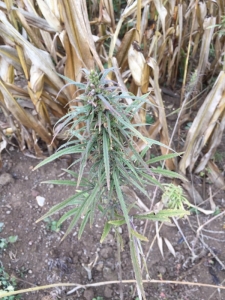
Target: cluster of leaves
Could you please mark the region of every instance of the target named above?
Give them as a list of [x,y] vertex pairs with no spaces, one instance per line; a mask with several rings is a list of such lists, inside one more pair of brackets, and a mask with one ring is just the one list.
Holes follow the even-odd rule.
[[[67,143],[60,147],[56,153],[39,164],[36,168],[56,159],[63,155],[73,153],[80,153],[82,156],[71,164],[73,165],[79,164],[79,170],[78,174],[70,170],[64,170],[74,177],[77,181],[63,180],[54,180],[48,181],[45,183],[74,185],[76,188],[83,187],[83,190],[77,190],[77,194],[55,206],[45,215],[40,219],[44,219],[70,205],[77,206],[65,214],[57,223],[59,227],[65,220],[74,215],[74,217],[66,233],[67,234],[72,230],[81,216],[85,215],[80,227],[79,236],[80,238],[88,220],[93,224],[95,213],[97,207],[109,220],[123,216],[124,220],[130,229],[130,222],[128,213],[133,204],[125,201],[121,186],[130,185],[137,189],[144,195],[148,197],[145,187],[150,184],[161,186],[154,176],[156,174],[166,174],[172,177],[182,177],[173,172],[167,172],[162,168],[149,168],[142,158],[146,151],[153,143],[160,144],[160,143],[145,137],[139,132],[131,122],[134,115],[140,107],[145,101],[146,96],[139,97],[135,97],[129,94],[124,94],[118,86],[107,78],[107,74],[113,70],[110,69],[100,74],[94,71],[89,72],[85,70],[88,80],[87,84],[73,83],[78,85],[84,92],[75,99],[74,102],[81,102],[82,106],[71,106],[71,111],[60,120],[60,129],[67,127],[67,133],[70,139]],[[140,154],[136,151],[136,145],[135,138],[143,140],[146,144],[145,150]],[[92,164],[88,173],[88,178],[84,177],[85,168],[90,161]],[[127,105],[123,99],[130,98],[134,100],[132,105]],[[158,161],[167,158],[167,156],[157,157]]]
[[[15,243],[17,241],[18,237],[19,236],[10,236],[7,238],[0,238],[0,251],[6,249],[9,243],[10,244]],[[2,231],[4,227],[4,223],[0,222],[0,232]]]
[[[138,282],[141,283],[141,274],[137,251],[139,240],[146,241],[146,238],[137,232],[133,223],[133,218],[165,221],[182,212],[173,209],[163,210],[156,215],[152,212],[142,215],[139,207],[139,215],[130,215],[130,209],[135,206],[138,210],[135,199],[129,200],[127,196],[126,187],[136,189],[143,195],[148,197],[146,186],[150,184],[163,188],[155,176],[160,174],[169,176],[173,178],[183,178],[179,174],[166,170],[161,167],[155,168],[149,168],[148,164],[154,161],[160,161],[177,156],[176,153],[166,155],[151,159],[146,163],[142,158],[153,143],[164,146],[159,142],[143,136],[132,122],[135,115],[146,100],[146,96],[137,97],[125,92],[114,82],[107,78],[108,74],[114,70],[111,68],[101,73],[84,70],[87,80],[86,84],[69,81],[80,88],[80,94],[73,102],[83,104],[74,106],[71,103],[71,111],[57,123],[58,132],[63,129],[69,138],[68,142],[60,147],[57,152],[39,164],[35,169],[58,158],[62,155],[80,153],[79,158],[72,163],[71,167],[77,165],[80,172],[76,173],[69,168],[66,172],[73,176],[75,180],[51,180],[45,182],[50,184],[73,185],[76,189],[76,194],[51,208],[40,220],[44,219],[61,210],[73,206],[70,210],[64,213],[57,223],[58,228],[65,221],[72,217],[65,235],[69,234],[76,224],[82,218],[78,236],[80,238],[87,223],[93,224],[98,209],[106,221],[101,241],[106,237],[111,228],[126,224],[128,229],[132,261]],[[146,145],[140,154],[136,148],[140,139]],[[133,99],[132,104],[127,104],[125,99]],[[89,166],[88,174],[84,173],[88,164]],[[140,283],[141,293],[144,293]]]
[[[1,263],[0,270],[0,290],[2,290],[6,292],[11,292],[17,289],[17,284],[15,278],[9,276],[9,274],[5,272],[4,268]],[[5,300],[16,300],[20,299],[20,295],[12,295],[10,296],[6,296],[1,299]],[[0,296],[1,298],[1,294]]]
[[60,225],[59,227],[57,223],[59,223],[55,220],[50,219],[52,218],[47,218],[43,220],[46,222],[46,226],[47,230],[55,232],[59,232],[60,230]]

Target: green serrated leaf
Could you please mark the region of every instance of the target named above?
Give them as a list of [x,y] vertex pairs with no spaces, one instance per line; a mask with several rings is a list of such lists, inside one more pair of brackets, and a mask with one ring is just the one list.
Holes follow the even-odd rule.
[[135,247],[135,243],[134,236],[132,236],[132,238],[130,240],[130,250],[132,263],[134,271],[136,282],[137,280],[137,286],[143,298],[146,299],[144,290],[143,286],[142,275],[141,268],[138,257],[138,253],[135,251],[137,251],[137,247]]
[[79,144],[78,146],[74,146],[64,149],[61,150],[55,153],[41,162],[36,166],[33,169],[33,171],[53,161],[64,155],[77,153],[81,153],[83,150],[81,146]]
[[64,222],[70,217],[74,215],[75,215],[79,208],[80,207],[76,207],[72,209],[63,214],[63,216],[59,219],[57,223],[57,227],[60,227],[63,222]]
[[10,284],[7,288],[7,289],[9,292],[14,291],[14,287],[11,285]]
[[100,243],[104,243],[103,242],[109,233],[112,227],[112,225],[107,222],[108,223],[105,223],[102,235],[100,241]]
[[48,184],[63,185],[72,186],[76,186],[77,184],[77,183],[71,180],[50,180],[41,182],[42,183]]
[[106,130],[103,129],[103,148],[104,162],[106,177],[108,190],[110,190],[110,169],[109,152],[109,139],[108,139]]
[[74,218],[72,220],[66,231],[65,236],[64,234],[63,240],[64,240],[66,236],[70,233],[77,223],[81,216],[86,214],[88,209],[92,203],[95,199],[98,193],[100,193],[99,186],[97,183],[95,187],[92,191],[86,198],[87,199],[84,199],[82,203],[79,207]]
[[119,182],[118,177],[115,171],[113,173],[113,177],[116,191],[117,195],[118,198],[121,206],[121,208],[123,212],[124,217],[128,228],[129,236],[130,234],[130,222],[128,214],[128,212],[124,198],[122,192]]
[[140,234],[136,231],[132,229],[131,230],[131,234],[137,238],[138,239],[142,241],[148,242],[150,240],[146,239],[148,238]]
[[71,205],[80,204],[82,199],[83,199],[83,195],[85,197],[87,197],[88,193],[85,191],[81,191],[83,192],[78,192],[77,194],[72,196],[68,198],[62,202],[52,207],[49,211],[36,221],[36,223],[39,222],[44,219],[50,216],[63,209],[69,205]]
[[91,211],[89,210],[86,214],[84,218],[81,223],[78,235],[78,239],[80,239],[87,223],[90,216]]
[[186,215],[190,215],[190,212],[185,210],[177,210],[169,209],[165,209],[160,211],[156,214],[154,212],[148,213],[150,214],[139,215],[135,215],[134,218],[141,219],[146,219],[154,221],[169,222],[171,217],[181,217]]
[[9,236],[8,238],[8,242],[11,243],[15,243],[17,241],[18,237],[19,236]]
[[86,84],[80,83],[81,82],[76,82],[65,76],[59,73],[57,73],[58,76],[67,81],[71,84],[76,86],[81,89],[85,89],[86,88]]
[[160,156],[155,157],[150,159],[151,160],[146,161],[147,164],[153,164],[153,163],[169,159],[179,156],[180,156],[185,152],[182,152],[178,153],[172,153]]
[[110,224],[116,226],[120,226],[126,224],[126,223],[125,219],[121,219],[123,220],[111,220],[107,222]]
[[179,174],[176,172],[175,172],[161,168],[151,168],[151,172],[157,174],[163,175],[164,176],[172,178],[176,178],[186,181],[188,180],[183,176]]

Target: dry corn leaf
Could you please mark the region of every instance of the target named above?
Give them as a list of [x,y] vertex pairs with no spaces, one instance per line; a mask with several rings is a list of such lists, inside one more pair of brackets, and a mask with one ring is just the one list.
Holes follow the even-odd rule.
[[[109,58],[109,67],[111,67],[111,62],[116,44],[119,33],[123,23],[125,19],[129,16],[134,13],[136,13],[138,0],[137,2],[137,0],[133,2],[128,2],[127,5],[123,11],[119,20],[116,27],[116,30],[112,37],[110,47],[108,56]],[[141,2],[141,7],[145,7],[151,0],[144,0],[142,1]]]
[[225,184],[224,177],[219,169],[215,163],[211,161],[209,161],[207,165],[208,172],[208,176],[211,182],[219,189],[225,189]]
[[1,58],[0,61],[1,66],[0,71],[0,75],[3,81],[7,83],[13,83],[14,79],[14,69],[12,65],[8,63],[5,59]]
[[209,200],[211,209],[215,214],[215,212],[217,208],[217,207],[213,199],[211,186],[209,189],[209,195],[210,193]]
[[209,161],[213,156],[215,153],[217,148],[220,144],[222,139],[225,127],[225,96],[222,97],[224,97],[217,106],[213,116],[212,117],[205,132],[205,136],[204,139],[206,142],[206,146],[207,152],[201,155],[201,159],[196,169],[195,168],[195,173],[198,173],[204,170],[206,166]]
[[163,209],[164,205],[162,201],[157,202],[153,207],[153,211],[155,215],[156,214],[158,213]]
[[52,136],[50,132],[43,126],[30,114],[21,107],[19,105],[6,88],[2,80],[0,80],[0,89],[4,98],[4,101],[8,110],[10,111],[20,124],[22,124],[28,128],[31,128],[37,132],[40,138],[47,143],[47,145],[51,144]]
[[201,207],[190,204],[189,205],[189,206],[201,212],[206,215],[209,215],[214,213],[214,210],[206,210],[201,208]]
[[118,49],[116,56],[118,63],[118,65],[121,69],[121,74],[127,68],[128,62],[128,52],[132,44],[132,43],[135,39],[136,31],[135,29],[132,29],[127,32],[126,33],[122,40],[120,47]]
[[[160,142],[168,146],[170,145],[170,140],[168,132],[167,122],[165,112],[164,105],[162,100],[161,91],[160,89],[158,79],[159,81],[159,70],[158,66],[156,62],[153,58],[148,58],[147,62],[148,64],[152,69],[154,75],[154,79],[150,79],[151,84],[154,89],[155,95],[155,101],[158,107],[159,115],[159,120],[162,127],[161,131],[160,132]],[[175,160],[169,159],[165,162],[167,168],[170,170],[175,170],[175,166],[174,161]],[[164,147],[160,147],[163,155],[170,153],[168,149]]]
[[149,9],[149,5],[146,5],[143,9],[141,24],[140,29],[140,41],[142,41],[148,25]]
[[[55,29],[50,26],[49,25],[47,21],[37,15],[34,8],[33,8],[30,12],[28,7],[28,11],[26,11],[20,8],[18,8],[12,5],[10,9],[15,12],[18,13],[18,12],[23,15],[29,25],[37,28],[45,30],[51,32],[55,32]],[[6,13],[7,11],[5,3],[4,4],[1,0],[0,5],[0,10],[1,10]],[[26,5],[26,1],[24,1],[25,6]]]
[[65,24],[65,28],[67,33],[69,37],[70,42],[73,46],[79,59],[82,63],[83,67],[84,67],[90,70],[94,68],[94,61],[93,56],[99,65],[102,66],[95,48],[93,38],[91,33],[89,21],[87,17],[87,12],[86,3],[81,0],[70,0],[66,1],[59,1],[62,9],[63,20]]
[[[81,70],[83,66],[82,62],[79,58],[76,51],[72,45],[71,44],[65,31],[60,34],[60,38],[65,49],[67,58],[66,61],[64,71],[65,76],[75,81],[80,81],[82,75]],[[77,90],[76,86],[71,84],[67,86],[68,91],[69,91],[71,101],[73,99]]]
[[216,18],[214,17],[207,17],[209,18],[205,18],[203,25],[204,33],[202,37],[202,41],[201,48],[199,56],[199,63],[197,69],[197,81],[198,83],[196,89],[199,90],[202,83],[203,74],[205,74],[206,69],[208,66],[209,62],[208,62],[210,47],[214,29],[214,27],[216,23]]
[[114,12],[114,8],[113,1],[111,0],[104,0],[102,1],[103,3],[103,21],[104,19],[104,11],[105,9],[105,13],[108,15],[110,22],[111,26],[109,27],[111,27],[113,32],[115,31],[115,25]]
[[26,31],[29,37],[36,47],[40,49],[45,50],[45,49],[41,42],[36,35],[34,31],[27,22],[27,21],[23,15],[19,10],[16,10],[17,15],[21,23],[21,24]]
[[21,124],[19,126],[19,130],[18,130],[16,135],[20,150],[23,152],[27,150],[25,149],[28,148],[28,152],[29,151],[31,152],[34,148],[34,143],[31,135],[27,129]]
[[129,187],[125,186],[121,186],[121,188],[122,192],[126,194],[131,202],[136,202],[139,207],[144,211],[147,212],[149,211],[148,207],[144,204],[134,191]]
[[134,81],[137,86],[142,86],[143,78],[143,74],[146,63],[145,59],[142,53],[137,41],[134,41],[130,47],[129,51],[128,52],[128,62],[131,73]]
[[200,204],[204,201],[201,195],[200,194],[195,188],[193,183],[186,181],[182,183],[182,187],[186,190],[187,194],[189,195],[190,201],[198,205],[199,204]]
[[14,66],[15,69],[21,72],[22,72],[22,68],[20,62],[17,52],[14,48],[7,45],[1,45],[0,48],[0,56],[4,58],[7,62]]
[[[225,72],[221,71],[211,91],[206,98],[192,124],[191,128],[189,129],[186,141],[184,148],[185,152],[179,165],[179,169],[184,175],[188,166],[191,172],[192,171],[199,156],[203,148],[207,144],[210,135],[208,134],[206,140],[205,135],[207,126],[213,118],[214,115],[217,110],[217,106],[223,108],[223,105],[220,105],[220,103],[224,103],[225,95],[225,88],[224,84],[225,78]],[[214,120],[214,128],[216,125],[219,120]],[[211,158],[206,156],[204,157],[208,160]],[[213,127],[210,127],[212,132]],[[224,111],[222,109],[221,113]]]
[[163,240],[161,236],[160,237],[159,232],[158,221],[155,222],[156,228],[156,233],[157,243],[161,254],[164,259],[163,243]]
[[[8,21],[6,17],[2,11],[0,11],[0,21],[3,23],[0,23],[0,34],[7,35],[13,40],[20,46],[17,46],[17,49],[22,49],[23,47],[23,51],[20,52],[19,56],[24,54],[31,60],[33,64],[40,68],[51,80],[54,85],[60,90],[63,86],[64,85],[60,78],[58,76],[55,71],[55,68],[51,59],[50,55],[46,52],[36,48],[23,37]],[[24,68],[26,63],[27,62],[24,62]],[[66,91],[63,92],[66,93]]]
[[49,7],[52,1],[36,0],[39,8],[41,11],[46,20],[49,24],[56,32],[60,32],[62,31],[62,27],[60,23],[60,21],[55,15],[50,7]]
[[44,74],[37,66],[33,65],[32,64],[30,71],[30,82],[29,86],[35,94],[35,95],[38,101],[41,96],[43,91],[44,81]]
[[154,3],[158,13],[158,15],[161,21],[162,25],[164,40],[166,37],[166,25],[165,20],[166,22],[167,11],[165,7],[163,5],[162,0],[153,0]]
[[171,243],[168,239],[164,237],[164,242],[166,243],[167,247],[172,255],[175,257],[176,257],[176,253],[174,248]]
[[51,32],[49,33],[55,32],[55,29],[51,26],[49,24],[46,20],[40,17],[39,16],[21,9],[13,8],[11,9],[15,9],[17,14],[19,15],[19,14],[23,15],[23,16],[28,24],[29,24],[29,26],[44,30],[44,31]]

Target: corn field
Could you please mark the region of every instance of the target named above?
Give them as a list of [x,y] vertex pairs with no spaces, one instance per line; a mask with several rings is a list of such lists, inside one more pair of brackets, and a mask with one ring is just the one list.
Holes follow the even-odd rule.
[[[135,116],[133,122],[138,124],[145,123],[150,113],[154,116],[154,124],[139,128],[145,136],[157,140],[175,150],[185,152],[179,162],[174,159],[167,160],[166,167],[170,170],[178,170],[184,177],[188,171],[198,173],[208,168],[210,177],[214,180],[218,188],[224,188],[224,182],[219,169],[212,159],[222,138],[225,124],[225,70],[224,66],[225,36],[225,1],[172,0],[168,1],[156,0],[115,0],[86,0],[36,0],[0,1],[0,108],[6,118],[0,124],[0,152],[16,140],[20,150],[25,154],[42,159],[46,151],[50,154],[56,149],[61,139],[65,139],[63,133],[55,137],[53,133],[57,132],[56,122],[67,113],[71,102],[79,93],[79,89],[62,78],[67,77],[77,82],[84,82],[82,69],[96,69],[101,71],[114,66],[116,75],[109,74],[123,89],[138,96],[148,93],[148,100]],[[173,132],[169,133],[166,109],[162,96],[164,86],[174,91],[179,90],[179,108],[175,111],[176,123]],[[184,139],[174,148],[173,139],[176,134],[180,138],[179,132],[182,125],[189,120],[196,105],[199,109]],[[145,146],[142,141],[137,141],[137,150],[142,151]],[[160,152],[165,155],[169,148],[161,147]],[[185,188],[189,190],[189,185],[185,182]],[[123,101],[132,101],[130,98]]]

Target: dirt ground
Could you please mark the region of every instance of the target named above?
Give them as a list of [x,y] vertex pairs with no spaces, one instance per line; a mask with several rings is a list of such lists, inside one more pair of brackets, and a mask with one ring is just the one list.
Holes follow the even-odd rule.
[[[65,175],[62,169],[68,167],[68,161],[64,159],[58,160],[33,172],[33,167],[40,161],[26,156],[10,145],[7,152],[2,153],[3,166],[0,172],[0,223],[5,223],[0,235],[0,239],[18,235],[18,240],[3,250],[0,249],[0,261],[9,275],[17,277],[18,289],[63,282],[86,284],[107,281],[118,280],[117,247],[112,231],[104,242],[100,244],[103,223],[101,215],[96,217],[95,226],[91,229],[87,227],[81,239],[77,238],[78,227],[62,242],[60,242],[66,230],[68,223],[63,224],[59,231],[55,231],[52,223],[42,222],[34,223],[54,205],[71,196],[74,192],[73,187],[65,187],[48,184],[41,184],[42,181],[52,179],[68,179],[69,174]],[[147,264],[151,279],[186,281],[200,283],[217,284],[219,289],[204,287],[158,283],[145,284],[147,300],[169,299],[176,300],[192,300],[225,299],[225,290],[221,290],[219,286],[224,284],[225,278],[225,271],[222,266],[225,262],[225,219],[224,214],[211,222],[200,231],[200,239],[196,239],[196,229],[214,216],[192,212],[190,218],[179,220],[178,222],[188,242],[190,250],[176,227],[163,226],[160,235],[168,239],[174,247],[176,254],[175,258],[170,252],[164,243],[164,258],[160,252],[156,241],[147,259]],[[23,294],[20,299],[29,300],[72,299],[93,300],[120,299],[119,285],[107,285],[96,288],[80,289],[70,295],[66,293],[73,288],[53,288],[31,293]],[[127,237],[125,229],[122,225],[121,229],[125,243],[125,248],[121,254],[122,266],[122,279],[134,279],[134,275],[132,270]],[[224,191],[218,191],[213,185],[206,181],[206,192],[205,199],[209,198],[209,188],[212,188],[212,194],[217,193],[213,198],[219,212],[223,212],[225,208],[225,196]],[[138,299],[132,284],[124,284],[123,288],[124,300]],[[153,223],[148,223],[147,234],[150,243],[143,244],[146,254],[155,236],[155,227]],[[92,279],[88,280],[88,274],[84,267],[94,261],[97,256],[97,262],[92,271]],[[195,187],[201,192],[202,180],[197,176],[194,180]],[[38,205],[37,196],[45,197],[45,201],[43,206]],[[205,201],[201,208],[210,209],[209,201]],[[61,217],[62,213],[52,216],[52,221],[57,220]],[[138,224],[138,231],[142,232],[145,224]],[[223,155],[220,166],[224,165],[225,159]],[[220,148],[220,154],[224,153],[224,149]],[[196,260],[192,259],[196,254]]]

